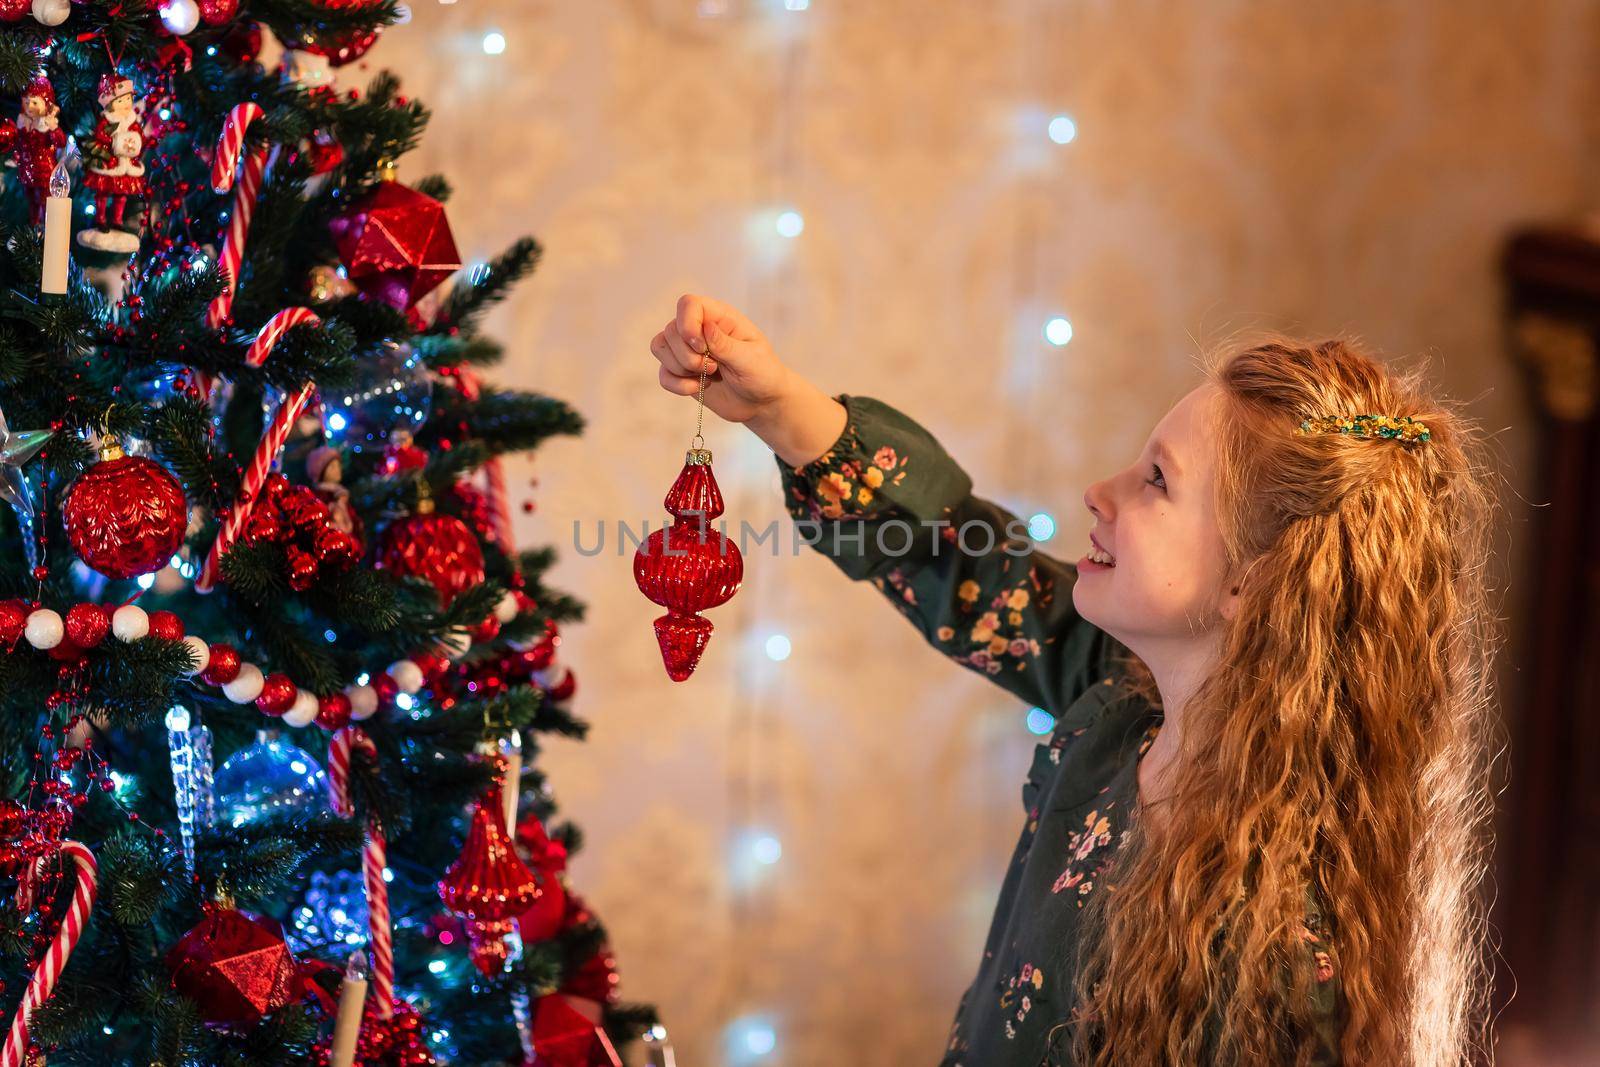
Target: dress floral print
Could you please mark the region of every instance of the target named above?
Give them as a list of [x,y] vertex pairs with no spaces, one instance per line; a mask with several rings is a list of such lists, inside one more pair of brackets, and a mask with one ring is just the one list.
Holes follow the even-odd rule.
[[[1036,745],[1022,789],[1023,822],[973,981],[954,1015],[940,1067],[1035,1067],[1072,1064],[1054,1036],[1072,1016],[1079,931],[1085,905],[1098,893],[1114,892],[1116,858],[1131,833],[1130,816],[1138,804],[1137,767],[1162,727],[1159,709],[1117,683],[1116,656],[1122,646],[1076,614],[1071,596],[1077,569],[1037,550],[1017,515],[974,494],[970,477],[926,429],[893,407],[873,398],[840,394],[848,415],[846,428],[825,454],[797,469],[776,458],[788,512],[813,546],[851,579],[870,581],[942,654],[1054,717],[1054,731]],[[1313,1065],[1334,1066],[1343,1019],[1335,941],[1312,901],[1300,934],[1306,972],[1314,977],[1305,1033],[1294,1036],[1315,1048]]]

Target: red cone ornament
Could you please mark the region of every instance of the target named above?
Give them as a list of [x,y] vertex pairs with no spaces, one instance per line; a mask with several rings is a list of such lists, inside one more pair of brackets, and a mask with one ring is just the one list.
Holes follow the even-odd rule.
[[651,601],[669,610],[653,622],[667,672],[674,682],[686,680],[695,669],[712,632],[713,624],[696,613],[726,603],[739,589],[743,575],[743,559],[736,545],[709,524],[724,511],[723,499],[711,468],[712,453],[706,448],[690,448],[680,474],[664,500],[665,510],[675,518],[670,526],[652,533],[635,554],[633,567],[636,584]]
[[331,234],[351,282],[368,295],[402,312],[411,308],[462,266],[442,203],[387,177],[330,223]]
[[485,578],[484,561],[480,545],[467,525],[453,516],[437,513],[425,491],[418,501],[415,513],[390,523],[383,533],[378,550],[377,567],[400,575],[424,578],[434,585],[446,607],[462,592],[482,582]]
[[469,937],[471,958],[482,974],[490,977],[504,968],[508,950],[504,937],[515,930],[515,919],[530,908],[540,892],[536,876],[518,856],[506,828],[502,787],[498,775],[474,807],[461,855],[437,885],[444,905],[464,920]]
[[182,542],[189,518],[183,489],[175,477],[162,466],[149,458],[124,455],[119,445],[109,439],[102,445],[101,460],[82,473],[68,488],[62,504],[63,521],[71,544],[84,563],[106,576],[119,579],[137,578],[165,567]]
[[232,908],[207,904],[205,918],[176,943],[166,957],[174,990],[196,1003],[205,1022],[216,1024],[252,1022],[290,1002],[296,996],[296,964],[277,923],[269,919],[252,916]]

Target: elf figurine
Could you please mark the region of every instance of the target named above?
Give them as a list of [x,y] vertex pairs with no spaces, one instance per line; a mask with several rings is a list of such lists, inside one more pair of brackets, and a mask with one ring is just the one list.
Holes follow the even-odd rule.
[[66,145],[67,136],[59,126],[59,107],[51,84],[44,76],[38,76],[23,91],[20,111],[16,124],[13,150],[19,179],[27,194],[33,225],[43,225],[50,180],[57,163],[59,151]]
[[364,533],[360,519],[350,505],[348,489],[342,484],[342,460],[340,450],[330,446],[321,446],[311,451],[307,458],[306,471],[313,484],[313,491],[329,508],[329,521],[335,528],[362,540]]
[[87,171],[83,184],[94,193],[98,230],[80,232],[80,243],[109,251],[136,251],[138,236],[113,228],[123,226],[127,200],[145,195],[145,167],[141,160],[145,139],[135,106],[133,81],[126,76],[114,73],[101,76],[97,98],[102,110],[85,157]]

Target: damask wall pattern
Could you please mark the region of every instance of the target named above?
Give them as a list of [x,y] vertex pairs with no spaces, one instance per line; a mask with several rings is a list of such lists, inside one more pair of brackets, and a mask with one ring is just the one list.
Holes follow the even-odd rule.
[[[482,259],[527,232],[546,247],[540,271],[493,315],[511,350],[500,377],[571,400],[589,425],[511,469],[523,542],[557,544],[556,580],[590,604],[563,649],[579,676],[577,707],[594,725],[587,744],[556,743],[544,757],[560,802],[588,833],[571,874],[613,931],[628,997],[658,1003],[684,1066],[743,1062],[739,1026],[771,1026],[777,1042],[766,1063],[876,1067],[937,1062],[958,997],[970,978],[1015,833],[1032,737],[1014,700],[935,655],[870,586],[853,586],[815,554],[750,550],[745,589],[711,616],[717,632],[690,682],[667,680],[625,546],[587,555],[601,526],[655,520],[693,428],[694,404],[661,393],[647,345],[684,291],[710,293],[747,309],[792,363],[827,389],[880,396],[927,424],[973,474],[981,495],[1058,520],[1050,553],[1077,559],[1088,527],[1083,487],[1129,461],[1166,407],[1195,383],[1195,350],[1251,326],[1356,334],[1398,360],[1431,355],[1450,393],[1470,399],[1504,454],[1513,520],[1522,521],[1526,442],[1522,388],[1502,350],[1496,247],[1510,226],[1596,205],[1598,5],[1580,0],[1345,0],[1328,4],[1233,0],[814,0],[801,12],[774,0],[411,0],[412,18],[372,53],[437,113],[402,178],[442,172],[456,184],[449,215],[466,256]],[[749,433],[707,421],[730,522],[789,529],[770,452]],[[748,862],[748,832],[772,833],[783,853],[770,868]],[[1046,345],[1039,326],[1054,313],[1072,321],[1070,345]],[[1044,122],[1059,111],[1077,120],[1074,142],[1051,144]],[[803,233],[783,239],[772,220],[789,207],[803,214]],[[786,661],[765,654],[772,634],[790,638]],[[504,54],[485,55],[482,37],[503,32]]]

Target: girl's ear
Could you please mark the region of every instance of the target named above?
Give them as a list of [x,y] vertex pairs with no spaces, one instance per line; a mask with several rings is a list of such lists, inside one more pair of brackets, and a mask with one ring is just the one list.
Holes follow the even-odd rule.
[[1240,599],[1241,585],[1237,580],[1230,580],[1224,584],[1219,603],[1219,611],[1224,619],[1231,621],[1237,612]]

